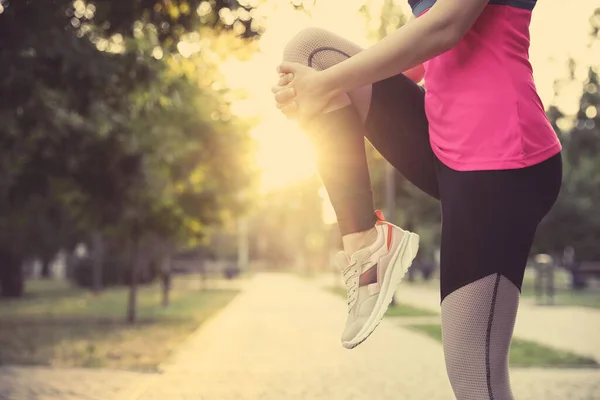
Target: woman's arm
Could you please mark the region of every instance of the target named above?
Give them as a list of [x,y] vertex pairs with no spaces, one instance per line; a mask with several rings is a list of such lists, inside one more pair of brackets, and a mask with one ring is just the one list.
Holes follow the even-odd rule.
[[323,71],[321,77],[323,84],[332,97],[404,72],[454,47],[475,22],[490,0],[438,0],[436,4],[426,13],[415,20],[410,22],[368,49]]
[[[425,72],[424,65],[423,63],[419,63],[419,64],[413,67],[408,70],[403,72],[403,74],[416,83],[418,83],[424,78]],[[412,14],[411,14],[407,22],[407,23],[411,22],[417,18]]]

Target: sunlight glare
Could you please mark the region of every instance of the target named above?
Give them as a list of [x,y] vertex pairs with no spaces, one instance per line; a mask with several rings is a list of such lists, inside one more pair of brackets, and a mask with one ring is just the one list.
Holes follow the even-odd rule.
[[319,194],[323,200],[322,206],[322,219],[325,224],[333,224],[337,222],[337,218],[329,197],[325,187],[322,187],[319,192]]
[[282,117],[271,117],[250,132],[252,136],[258,143],[257,157],[258,166],[263,171],[261,188],[264,193],[274,189],[283,188],[292,183],[311,177],[316,173],[314,149],[305,134],[298,128],[297,124]]

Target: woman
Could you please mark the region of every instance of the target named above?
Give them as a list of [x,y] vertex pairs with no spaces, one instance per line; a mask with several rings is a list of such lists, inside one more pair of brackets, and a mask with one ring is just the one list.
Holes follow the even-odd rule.
[[[351,349],[366,339],[381,320],[398,284],[415,255],[419,237],[385,221],[374,210],[364,145],[364,137],[409,181],[441,202],[443,221],[441,239],[441,297],[443,346],[449,378],[457,399],[513,399],[508,376],[508,354],[526,262],[536,228],[556,200],[562,179],[561,146],[537,95],[528,58],[530,17],[536,0],[409,0],[416,18],[367,50],[323,29],[304,29],[285,47],[283,63],[279,66],[280,80],[273,90],[278,108],[290,118],[295,118],[308,128],[318,154],[318,168],[338,218],[344,250],[337,258],[348,288],[349,314],[341,343]],[[424,75],[425,90],[416,84]]]

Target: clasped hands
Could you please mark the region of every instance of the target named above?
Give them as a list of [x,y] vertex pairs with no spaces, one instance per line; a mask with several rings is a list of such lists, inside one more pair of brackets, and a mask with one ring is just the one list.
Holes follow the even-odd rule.
[[332,91],[328,90],[323,77],[323,73],[307,66],[298,63],[288,62],[284,62],[277,67],[280,78],[277,85],[273,86],[271,90],[274,94],[276,106],[287,118],[296,120],[302,125],[306,126],[316,114],[324,110],[334,95]]

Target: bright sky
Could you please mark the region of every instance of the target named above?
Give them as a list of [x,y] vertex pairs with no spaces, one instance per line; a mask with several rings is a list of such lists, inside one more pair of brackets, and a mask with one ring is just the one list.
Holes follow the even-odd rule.
[[[221,66],[230,87],[246,89],[250,95],[249,99],[234,104],[233,112],[240,116],[260,116],[261,122],[251,133],[259,145],[258,162],[263,171],[262,187],[264,191],[285,186],[290,183],[315,174],[314,152],[304,135],[293,122],[286,120],[275,107],[270,88],[278,79],[274,68],[281,60],[282,51],[286,43],[301,29],[308,26],[320,26],[335,32],[365,47],[370,44],[366,39],[366,29],[364,20],[358,10],[367,0],[335,0],[317,1],[311,18],[300,12],[294,11],[288,0],[266,0],[268,16],[266,30],[260,40],[260,51],[251,61],[243,63],[232,59]],[[577,0],[577,6],[566,6],[564,0],[543,0],[538,2],[533,14],[531,29],[532,44],[530,54],[539,93],[545,105],[552,103],[554,95],[553,84],[556,79],[565,77],[567,73],[566,60],[572,56],[578,63],[577,77],[581,80],[585,79],[588,67],[593,64],[600,65],[600,47],[597,43],[593,50],[589,48],[590,17],[598,4],[597,0]],[[555,101],[566,113],[576,113],[578,105],[577,101],[581,93],[581,83],[576,83],[562,88],[561,97]],[[379,10],[383,0],[369,0],[374,10]],[[397,0],[397,4],[401,5],[409,12],[408,1]],[[314,0],[304,0],[305,4],[312,4]]]

